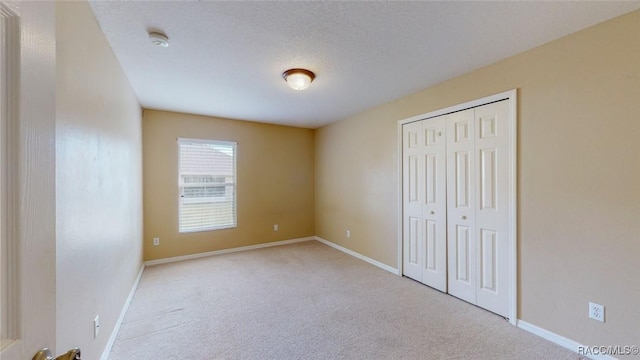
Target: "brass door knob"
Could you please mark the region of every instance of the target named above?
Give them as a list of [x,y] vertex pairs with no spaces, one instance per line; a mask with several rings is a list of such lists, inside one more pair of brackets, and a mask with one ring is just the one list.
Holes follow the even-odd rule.
[[70,350],[66,353],[55,358],[53,356],[51,352],[48,348],[44,348],[37,352],[34,356],[32,360],[81,360],[81,352],[79,348],[75,348]]

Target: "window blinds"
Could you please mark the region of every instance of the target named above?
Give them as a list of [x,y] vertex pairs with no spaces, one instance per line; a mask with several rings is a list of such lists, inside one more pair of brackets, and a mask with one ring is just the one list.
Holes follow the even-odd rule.
[[233,142],[191,139],[182,139],[178,140],[179,158],[178,175],[179,193],[179,229],[180,233],[232,228],[237,227],[236,206],[236,156],[237,144]]

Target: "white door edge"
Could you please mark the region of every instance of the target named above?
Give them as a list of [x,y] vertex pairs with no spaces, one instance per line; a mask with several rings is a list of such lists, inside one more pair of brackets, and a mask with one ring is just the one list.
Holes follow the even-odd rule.
[[18,310],[19,298],[18,275],[18,245],[15,241],[15,215],[17,211],[12,195],[15,191],[12,174],[16,172],[15,165],[16,153],[14,144],[11,143],[15,137],[15,130],[18,113],[19,72],[20,34],[19,17],[13,9],[4,3],[0,3],[0,128],[0,185],[2,193],[0,195],[0,231],[1,255],[0,262],[1,288],[0,293],[4,294],[0,302],[0,325],[2,329],[0,339],[0,357],[15,352],[20,345],[18,338],[19,325]]
[[11,37],[14,48],[10,55],[9,71],[14,80],[11,92],[7,92],[8,102],[14,109],[10,126],[11,142],[3,151],[14,150],[7,154],[7,166],[11,168],[10,180],[13,199],[6,199],[11,212],[15,219],[7,221],[14,231],[8,243],[14,246],[16,256],[11,267],[13,282],[8,284],[12,294],[10,298],[17,303],[10,311],[15,318],[7,320],[14,330],[4,336],[11,340],[0,353],[2,360],[31,359],[38,350],[46,346],[55,351],[55,312],[56,308],[55,275],[55,182],[55,119],[55,2],[34,2],[11,0],[1,0],[3,19],[12,18],[5,25],[16,22],[3,29],[13,28],[14,33]]

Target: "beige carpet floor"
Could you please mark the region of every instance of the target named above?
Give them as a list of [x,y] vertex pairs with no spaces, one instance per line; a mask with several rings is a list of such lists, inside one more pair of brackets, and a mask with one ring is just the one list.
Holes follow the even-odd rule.
[[111,360],[202,359],[532,359],[580,359],[578,355],[511,325],[503,318],[406,278],[399,277],[315,241],[217,256],[149,267],[145,271],[137,291],[124,320],[110,356]]

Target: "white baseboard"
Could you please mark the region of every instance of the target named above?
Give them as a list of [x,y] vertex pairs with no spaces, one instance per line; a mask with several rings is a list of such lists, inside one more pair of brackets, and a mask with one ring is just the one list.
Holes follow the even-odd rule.
[[134,283],[127,298],[110,336],[105,348],[100,359],[103,360],[107,360],[111,351],[113,345],[117,337],[120,328],[129,306],[134,296],[137,289],[145,268],[144,262],[141,267]]
[[327,240],[319,237],[315,235],[315,239],[320,242],[343,252],[354,257],[362,260],[380,268],[387,271],[392,273],[395,275],[401,275],[399,270],[363,255],[356,252],[343,247]]
[[200,253],[194,254],[147,261],[145,263],[146,266],[151,266],[168,263],[193,259],[218,255],[251,250],[270,247],[315,240],[315,237],[311,236],[311,237],[300,238],[266,243],[247,246]]
[[[547,330],[526,322],[522,320],[517,320],[517,327],[529,332],[554,343],[572,351],[578,353],[579,347],[586,348],[586,346],[579,343],[573,340],[569,339],[557,334]],[[586,358],[597,360],[618,360],[610,355],[592,355],[594,354],[585,355],[579,354]]]

